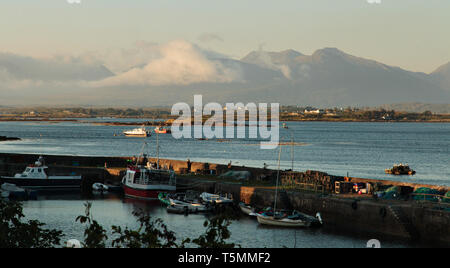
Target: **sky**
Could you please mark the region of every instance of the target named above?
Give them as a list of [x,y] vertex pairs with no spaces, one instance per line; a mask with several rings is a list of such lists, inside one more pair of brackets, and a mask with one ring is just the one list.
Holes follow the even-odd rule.
[[131,49],[138,44],[166,44],[176,40],[183,40],[236,59],[242,58],[252,50],[280,51],[291,48],[309,56],[318,49],[326,47],[336,47],[350,54],[374,60],[413,71],[429,73],[450,60],[450,1],[445,0],[229,0],[44,0],[2,0],[0,4],[0,51],[33,57],[76,56],[113,51]]

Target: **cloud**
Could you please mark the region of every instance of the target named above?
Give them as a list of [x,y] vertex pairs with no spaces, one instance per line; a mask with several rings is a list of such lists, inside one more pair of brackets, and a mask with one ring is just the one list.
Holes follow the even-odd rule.
[[182,40],[178,40],[159,46],[152,48],[159,50],[154,54],[160,54],[158,58],[152,59],[144,66],[136,67],[113,77],[107,78],[101,81],[93,82],[91,84],[96,87],[129,86],[149,86],[172,85],[186,85],[198,83],[228,83],[241,80],[241,71],[233,66],[226,66],[219,60],[209,59],[206,52],[189,42]]
[[381,4],[382,2],[382,0],[367,0],[367,3],[372,4]]
[[134,43],[130,48],[112,49],[107,49],[99,51],[91,51],[83,53],[80,57],[85,61],[99,62],[106,66],[110,70],[115,73],[120,73],[125,72],[133,68],[146,66],[145,65],[149,62],[156,59],[161,57],[160,49],[160,45],[156,43],[141,40]]
[[83,80],[90,81],[102,79],[112,75],[114,75],[99,62],[76,57],[58,56],[47,58],[36,58],[7,53],[0,53],[0,69],[7,73],[10,78],[16,80],[55,81],[68,81]]
[[208,42],[218,41],[223,42],[224,40],[219,35],[212,33],[204,33],[198,37],[198,40],[204,43],[210,43]]
[[288,79],[292,79],[291,74],[291,68],[287,65],[274,62],[274,61],[270,53],[271,52],[263,51],[261,46],[260,44],[260,49],[254,54],[256,57],[254,63],[261,67],[267,68],[269,69],[278,71],[282,73],[284,77]]

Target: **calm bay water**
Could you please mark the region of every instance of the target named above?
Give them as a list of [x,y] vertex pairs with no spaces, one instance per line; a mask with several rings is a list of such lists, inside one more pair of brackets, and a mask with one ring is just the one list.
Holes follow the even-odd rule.
[[[309,169],[324,171],[334,175],[346,175],[370,178],[409,181],[419,183],[450,185],[450,124],[430,123],[340,123],[318,122],[289,122],[289,130],[281,129],[280,134],[283,141],[290,141],[293,133],[295,142],[303,144],[295,147],[294,169],[301,171]],[[0,142],[0,152],[15,153],[31,153],[100,156],[133,156],[139,154],[143,144],[143,139],[114,136],[134,127],[114,126],[107,126],[69,122],[58,123],[40,122],[0,122],[0,136],[20,137],[22,141]],[[231,160],[234,165],[261,167],[266,163],[271,168],[276,168],[277,150],[260,150],[260,140],[245,139],[219,140],[174,139],[171,135],[159,135],[161,148],[160,157],[165,158],[227,164]],[[244,218],[231,225],[232,241],[246,247],[365,247],[368,240],[377,237],[339,235],[331,233],[324,229],[309,229],[291,230],[261,227],[254,219]],[[131,212],[138,207],[150,212],[153,216],[162,218],[171,230],[175,231],[180,239],[187,237],[196,237],[204,231],[203,224],[206,216],[198,215],[181,216],[167,214],[164,208],[157,203],[145,203],[110,196],[93,200],[93,212],[96,219],[105,226],[117,225],[133,227],[136,223]],[[84,199],[76,195],[67,196],[42,196],[41,200],[24,202],[24,211],[28,218],[37,219],[48,224],[49,227],[63,230],[68,238],[82,238],[83,228],[79,223],[75,223],[76,216],[84,213]],[[410,177],[397,177],[384,174],[384,169],[401,162],[408,163],[417,171],[417,175]],[[291,168],[291,146],[283,146],[282,169]],[[414,245],[401,242],[382,241],[383,247],[409,247]],[[156,136],[148,137],[150,155],[155,155],[156,149],[155,142]]]
[[[316,229],[291,229],[267,227],[259,225],[256,219],[245,216],[230,225],[231,237],[229,241],[237,244],[244,248],[281,248],[285,247],[310,248],[363,248],[367,246],[367,241],[373,238],[378,238],[381,242],[383,247],[414,247],[419,245],[398,241],[394,241],[369,235],[350,236],[341,234],[336,234],[322,228]],[[110,227],[114,225],[133,228],[137,227],[136,220],[132,215],[132,211],[141,209],[150,213],[153,218],[161,218],[171,231],[175,232],[178,243],[185,238],[195,238],[204,233],[203,223],[207,219],[206,215],[196,215],[192,214],[188,216],[172,214],[168,214],[163,206],[157,201],[141,201],[126,198],[122,200],[114,195],[89,199],[93,203],[92,208],[93,217],[108,230],[108,235],[111,239]],[[46,223],[46,228],[55,228],[63,231],[66,239],[83,239],[84,226],[75,221],[76,217],[84,214],[84,203],[86,199],[75,195],[60,195],[58,196],[41,196],[39,201],[29,201],[24,203],[24,213],[28,219],[38,219]]]
[[[450,186],[450,124],[441,123],[342,123],[320,122],[289,122],[289,130],[280,129],[281,140],[289,142],[293,133],[295,142],[303,145],[294,147],[294,170],[304,171],[309,169],[323,171],[335,175],[371,178],[397,180]],[[35,122],[0,122],[0,135],[23,138],[22,142],[0,142],[0,152],[104,156],[132,156],[140,154],[144,139],[113,136],[134,127],[96,125],[67,122],[61,123]],[[175,139],[170,135],[159,135],[161,148],[160,157],[165,158],[226,164],[231,161],[235,165],[263,167],[264,163],[275,169],[277,160],[277,150],[260,150],[260,140],[250,139],[215,140]],[[418,174],[411,177],[400,177],[384,174],[384,170],[396,163],[408,163]],[[282,169],[291,168],[291,146],[283,146]],[[148,138],[150,156],[156,154],[156,136]]]

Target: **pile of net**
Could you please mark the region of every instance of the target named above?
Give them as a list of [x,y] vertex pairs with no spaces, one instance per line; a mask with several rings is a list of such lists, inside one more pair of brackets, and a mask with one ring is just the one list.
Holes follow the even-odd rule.
[[449,191],[445,194],[444,198],[445,197],[443,200],[443,202],[448,203],[450,203],[450,191]]
[[438,196],[440,195],[440,192],[434,189],[426,188],[427,187],[422,187],[415,190],[414,193],[413,199],[419,201],[425,201],[438,202],[439,200]]
[[385,190],[382,198],[385,199],[389,200],[396,199],[399,197],[399,187],[395,186],[393,186]]

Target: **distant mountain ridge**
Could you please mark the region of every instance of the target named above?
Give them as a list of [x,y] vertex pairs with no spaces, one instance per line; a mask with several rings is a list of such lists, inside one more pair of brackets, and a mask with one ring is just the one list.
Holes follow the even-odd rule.
[[[271,103],[276,102],[282,105],[292,105],[326,107],[376,107],[387,104],[410,104],[401,106],[405,109],[424,109],[428,106],[411,105],[411,103],[439,103],[444,106],[429,106],[438,111],[447,111],[445,104],[450,104],[450,63],[443,65],[430,74],[409,71],[404,69],[348,54],[336,48],[322,48],[309,55],[290,49],[279,52],[253,51],[240,59],[234,59],[215,53],[203,53],[196,50],[195,57],[174,56],[167,65],[138,64],[129,71],[129,75],[121,76],[127,83],[120,84],[108,83],[100,85],[84,81],[94,82],[117,78],[123,74],[116,74],[112,72],[100,62],[83,61],[77,58],[68,58],[38,59],[0,52],[0,82],[11,83],[17,87],[24,86],[22,90],[4,90],[0,104],[9,105],[15,103],[24,104],[28,101],[36,105],[35,100],[63,105],[90,104],[105,104],[127,106],[153,106],[170,105],[182,101],[191,103],[195,94],[202,94],[205,102],[213,101],[221,103],[232,102],[262,102]],[[149,80],[161,78],[163,66],[165,72],[169,74],[174,71],[170,64],[179,62],[180,57],[184,60],[178,68],[182,75],[160,80],[168,83],[154,84],[145,84]],[[200,79],[190,83],[170,83],[176,78],[192,77],[194,72]],[[197,66],[207,66],[205,74],[198,72]],[[189,64],[196,59],[200,59],[203,65]],[[83,81],[83,83],[65,83],[68,81]],[[14,82],[24,81],[16,86]],[[38,81],[38,83],[28,83],[28,81]],[[214,79],[207,79],[210,74]]]
[[387,103],[412,102],[445,102],[450,103],[450,90],[445,90],[446,78],[450,78],[450,72],[445,68],[435,74],[429,74],[412,72],[374,61],[350,55],[336,48],[324,48],[316,51],[310,56],[301,53],[293,50],[278,52],[253,51],[239,61],[277,72],[281,77],[277,81],[271,80],[278,91],[283,93],[281,97],[284,103],[299,103],[325,106],[334,105],[373,105]]
[[450,91],[450,62],[440,67],[432,73],[430,74],[432,78],[444,88]]

